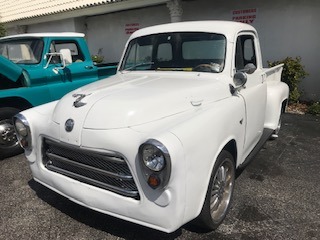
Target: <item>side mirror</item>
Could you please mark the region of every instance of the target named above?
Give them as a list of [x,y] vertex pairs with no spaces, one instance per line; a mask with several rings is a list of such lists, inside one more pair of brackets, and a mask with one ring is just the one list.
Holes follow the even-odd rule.
[[61,49],[60,52],[62,60],[63,63],[64,61],[64,65],[68,65],[72,63],[72,57],[70,49]]
[[248,73],[246,74],[250,74],[254,73],[257,68],[253,63],[249,63],[245,65],[243,72]]
[[54,63],[54,59],[57,55],[60,59],[61,65],[61,67],[56,67],[52,69],[54,73],[58,74],[59,70],[61,70],[65,68],[68,65],[72,63],[72,57],[70,49],[61,49],[59,53],[55,52],[56,53],[48,53],[46,54],[46,58],[48,58],[47,62],[44,68],[44,69],[48,68],[49,64],[50,64]]
[[246,84],[247,80],[247,74],[243,72],[237,72],[234,74],[233,81],[234,82],[236,89],[237,87],[237,89],[242,87]]
[[234,86],[230,84],[230,90],[231,94],[232,94],[236,93],[239,89],[244,88],[245,88],[245,85],[247,81],[247,74],[241,71],[239,71],[234,74],[233,81],[235,86]]

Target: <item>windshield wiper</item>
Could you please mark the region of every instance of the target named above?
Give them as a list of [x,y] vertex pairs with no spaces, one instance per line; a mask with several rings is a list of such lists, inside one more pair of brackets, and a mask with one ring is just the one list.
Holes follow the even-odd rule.
[[140,63],[127,68],[120,71],[122,73],[124,71],[129,71],[141,66],[149,65],[153,65],[155,63],[153,62],[142,62],[144,63]]

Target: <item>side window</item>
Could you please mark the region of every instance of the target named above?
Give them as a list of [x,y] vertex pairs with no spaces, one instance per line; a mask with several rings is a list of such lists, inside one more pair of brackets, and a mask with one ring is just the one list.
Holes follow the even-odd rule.
[[[84,57],[81,51],[76,42],[72,41],[52,41],[52,42],[50,46],[50,52],[57,52],[59,53],[61,49],[68,49],[71,51],[72,61],[73,62],[80,62],[84,61]],[[57,59],[58,62],[59,61],[61,60],[58,60],[59,56]]]
[[251,35],[242,35],[237,38],[236,46],[236,50],[235,61],[236,70],[239,70],[244,69],[247,64],[251,63],[257,66],[255,50],[254,37]]

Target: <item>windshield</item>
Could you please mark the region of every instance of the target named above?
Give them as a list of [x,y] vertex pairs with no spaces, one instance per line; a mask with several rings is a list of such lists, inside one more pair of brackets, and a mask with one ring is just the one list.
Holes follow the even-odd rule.
[[120,70],[123,71],[128,70],[132,71],[137,70],[156,70],[179,71],[215,72],[217,73],[222,71],[224,67],[226,44],[226,38],[220,34],[196,32],[185,32],[181,33],[164,33],[140,37],[130,41],[122,64]]
[[0,44],[0,54],[15,63],[22,64],[36,64],[40,62],[43,49],[43,41],[40,39],[12,39],[10,40],[1,41]]

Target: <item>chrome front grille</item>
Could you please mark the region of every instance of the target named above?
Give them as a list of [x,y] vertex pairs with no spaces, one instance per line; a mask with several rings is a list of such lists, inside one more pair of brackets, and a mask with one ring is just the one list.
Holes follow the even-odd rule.
[[122,195],[128,197],[139,199],[139,193],[130,170],[123,156],[116,153],[101,153],[60,144],[60,143],[48,139],[44,139],[42,148],[43,160],[43,164],[47,169],[64,175],[88,184],[114,192]]

